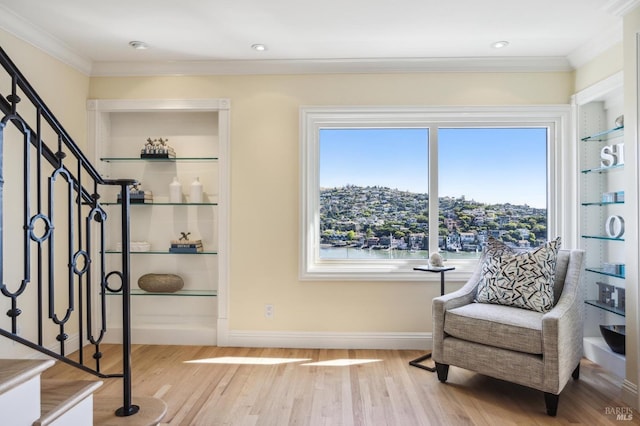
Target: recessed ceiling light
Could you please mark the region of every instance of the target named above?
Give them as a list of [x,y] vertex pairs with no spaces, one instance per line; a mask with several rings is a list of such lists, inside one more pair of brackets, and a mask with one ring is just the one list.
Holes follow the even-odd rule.
[[499,49],[507,47],[509,44],[509,42],[507,41],[498,41],[491,44],[491,47],[495,49]]
[[128,45],[137,50],[141,50],[148,49],[149,46],[144,42],[142,41],[130,41]]
[[250,47],[253,49],[257,51],[263,52],[261,51],[266,51],[267,49],[266,45],[262,44],[254,44]]

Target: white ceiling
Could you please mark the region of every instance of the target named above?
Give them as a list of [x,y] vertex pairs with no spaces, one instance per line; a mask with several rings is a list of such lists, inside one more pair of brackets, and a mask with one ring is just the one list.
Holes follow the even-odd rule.
[[[194,72],[281,72],[288,69],[305,72],[376,70],[396,71],[400,70],[453,69],[471,64],[482,69],[494,68],[517,69],[570,69],[622,39],[622,14],[639,4],[636,0],[241,0],[0,0],[0,27],[92,75]],[[150,47],[146,50],[133,50],[127,43],[133,40],[145,41]],[[511,45],[499,51],[489,46],[497,40],[508,40]],[[250,47],[256,43],[264,43],[268,49],[259,53]]]

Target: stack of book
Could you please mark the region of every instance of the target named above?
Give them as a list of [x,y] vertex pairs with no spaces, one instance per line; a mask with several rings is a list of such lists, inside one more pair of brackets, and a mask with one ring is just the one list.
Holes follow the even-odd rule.
[[624,191],[617,191],[615,192],[606,192],[602,194],[602,202],[605,203],[624,202]]
[[625,275],[625,264],[611,263],[603,263],[602,265],[602,269],[604,273],[618,275]]
[[172,240],[171,245],[169,251],[172,253],[198,253],[203,252],[203,245],[201,240]]
[[176,154],[173,148],[167,146],[149,150],[141,150],[140,158],[145,159],[161,158],[170,159],[176,158]]
[[[130,191],[130,204],[144,204],[153,202],[153,195],[151,191],[135,190]],[[122,202],[121,198],[121,194],[117,194],[117,202],[120,203]]]

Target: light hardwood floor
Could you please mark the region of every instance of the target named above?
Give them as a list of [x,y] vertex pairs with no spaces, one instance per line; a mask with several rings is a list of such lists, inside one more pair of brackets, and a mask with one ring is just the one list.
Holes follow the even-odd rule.
[[[134,345],[132,355],[134,396],[158,396],[168,404],[167,414],[161,425],[181,426],[250,425],[387,425],[400,426],[423,425],[612,425],[640,424],[640,414],[631,411],[632,420],[617,420],[615,411],[626,413],[627,408],[621,401],[621,380],[589,361],[583,359],[580,379],[568,383],[561,395],[557,418],[546,416],[543,395],[538,391],[483,376],[451,366],[447,384],[440,383],[435,374],[408,365],[409,361],[421,355],[421,351],[293,349]],[[60,362],[43,374],[44,379],[75,379],[92,378],[88,374]],[[119,346],[104,345],[103,372],[116,372],[120,364]],[[95,395],[117,396],[122,392],[122,380],[108,378]]]

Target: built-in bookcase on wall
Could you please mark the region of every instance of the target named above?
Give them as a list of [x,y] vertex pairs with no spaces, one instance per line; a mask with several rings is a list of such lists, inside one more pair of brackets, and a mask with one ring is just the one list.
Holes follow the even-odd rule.
[[579,176],[579,244],[586,252],[586,266],[583,276],[585,305],[584,344],[586,357],[621,377],[625,377],[625,356],[612,351],[600,333],[600,325],[625,325],[625,319],[625,211],[624,126],[618,118],[623,115],[622,76],[616,75],[574,96],[574,100],[577,105],[577,145]]
[[[132,199],[130,219],[131,251],[131,319],[133,343],[216,345],[220,326],[226,325],[226,280],[228,185],[229,101],[217,100],[92,100],[88,101],[90,142],[94,151],[92,159],[104,177],[110,179],[131,178],[141,182],[136,189],[145,201]],[[142,289],[138,284],[139,278],[149,274],[164,274],[179,275],[185,286],[176,292],[155,292]],[[107,229],[106,255],[108,270],[120,270],[122,246],[120,230]],[[117,188],[112,188],[103,193],[101,200],[108,214],[118,218],[121,212]],[[109,329],[121,329],[122,314],[117,303],[110,303],[108,307]],[[171,148],[173,152],[165,158],[161,155],[141,155],[141,151],[150,143],[164,150]],[[179,241],[184,245],[199,241],[203,244],[191,253],[184,248],[170,250],[172,242]],[[192,185],[201,187],[203,195],[192,194]],[[176,180],[181,186],[177,199],[175,187]],[[174,182],[174,196],[170,194]]]

